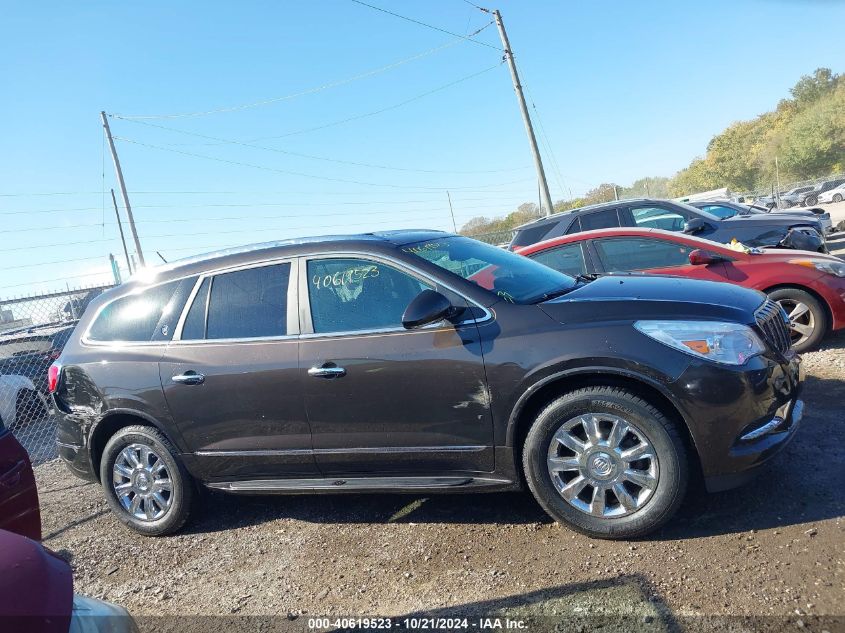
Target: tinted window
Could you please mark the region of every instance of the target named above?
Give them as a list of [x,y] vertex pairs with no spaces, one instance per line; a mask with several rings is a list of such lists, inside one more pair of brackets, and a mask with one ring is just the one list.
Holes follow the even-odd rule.
[[580,232],[582,230],[579,218],[575,218],[571,225],[566,232],[566,234],[572,234]]
[[582,249],[580,244],[571,244],[530,255],[528,256],[534,260],[558,271],[574,276],[587,273]]
[[193,302],[184,322],[181,337],[182,340],[188,340],[203,339],[205,335],[207,301],[211,278],[206,278],[202,283]]
[[596,229],[619,227],[620,225],[618,215],[616,209],[610,209],[586,214],[580,216],[581,228],[584,231]]
[[206,339],[254,338],[259,337],[281,336],[287,334],[287,296],[290,273],[290,263],[283,263],[216,275],[212,280],[209,298],[206,331]]
[[542,240],[550,232],[552,228],[556,226],[553,222],[537,226],[524,228],[518,231],[511,242],[511,246],[524,246],[533,244]]
[[312,321],[315,333],[329,333],[401,327],[401,317],[409,303],[423,290],[432,287],[405,273],[378,262],[356,259],[323,259],[308,261],[307,268]]
[[631,209],[635,226],[646,228],[654,228],[672,231],[682,231],[687,219],[679,213],[670,209],[656,206],[650,206],[648,207],[640,207]]
[[128,341],[139,342],[155,340],[168,340],[186,299],[184,291],[195,283],[196,277],[158,285],[141,292],[123,297],[106,305],[92,325],[88,333],[88,338],[99,341]]
[[606,272],[621,272],[689,265],[689,254],[694,248],[663,240],[636,238],[609,238],[594,241],[594,245],[598,254],[603,267]]

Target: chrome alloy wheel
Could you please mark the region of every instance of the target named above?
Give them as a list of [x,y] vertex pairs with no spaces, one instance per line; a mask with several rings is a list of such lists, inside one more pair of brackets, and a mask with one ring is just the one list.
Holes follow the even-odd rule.
[[803,302],[793,299],[784,298],[777,301],[789,317],[790,326],[790,332],[793,346],[801,344],[811,337],[816,327],[815,317],[809,307]]
[[588,413],[568,420],[556,432],[550,444],[547,459],[548,471],[555,486],[565,501],[582,512],[599,517],[620,517],[636,512],[647,502],[657,488],[659,473],[659,465],[655,451],[645,434],[632,424],[617,416],[601,413]]
[[154,521],[163,517],[169,509],[173,499],[172,484],[166,464],[161,457],[145,444],[134,443],[125,447],[118,455],[113,468],[113,489],[122,507],[137,519],[148,521]]

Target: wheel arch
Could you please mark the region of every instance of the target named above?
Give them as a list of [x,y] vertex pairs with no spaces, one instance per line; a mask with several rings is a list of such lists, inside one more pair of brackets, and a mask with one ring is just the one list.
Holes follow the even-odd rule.
[[161,433],[175,446],[176,445],[161,423],[145,413],[129,409],[115,409],[108,412],[91,431],[89,443],[89,449],[92,469],[98,482],[100,481],[100,463],[105,446],[114,435],[123,428],[131,426],[147,426],[155,429]]
[[819,301],[825,311],[829,328],[834,323],[834,317],[832,307],[824,297],[816,291],[808,286],[792,283],[779,283],[761,290],[767,294],[779,290],[790,289],[799,290],[809,294]]
[[521,479],[523,470],[521,467],[523,446],[533,420],[543,407],[560,395],[581,388],[595,386],[605,386],[623,388],[644,399],[657,408],[677,425],[693,460],[691,471],[701,475],[702,471],[695,442],[685,417],[673,402],[670,395],[656,381],[640,375],[613,368],[585,368],[585,369],[555,374],[536,384],[532,390],[524,395],[517,404],[510,418],[507,433],[507,444],[512,448],[515,468]]

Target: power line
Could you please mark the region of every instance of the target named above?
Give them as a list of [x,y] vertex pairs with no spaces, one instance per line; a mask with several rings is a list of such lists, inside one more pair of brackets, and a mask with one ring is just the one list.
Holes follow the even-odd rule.
[[248,140],[247,142],[252,143],[258,141],[279,139],[326,129],[347,123],[378,115],[404,106],[453,86],[464,82],[491,71],[499,67],[504,62],[501,62],[495,65],[419,94],[407,99],[382,108],[331,122],[297,130],[278,135],[256,137]]
[[472,35],[477,34],[480,30],[470,36],[464,36],[433,25],[402,15],[396,13],[358,0],[351,0],[352,2],[395,17],[439,32],[447,34],[453,37],[460,38],[501,52],[502,48],[477,40],[471,39]]
[[461,37],[453,41],[381,67],[343,79],[331,82],[299,92],[249,103],[197,112],[163,114],[141,115],[120,115],[121,118],[138,120],[184,118],[189,118],[236,111],[258,107],[313,94],[359,80],[373,76],[435,53],[459,43],[461,39],[467,39]]
[[97,256],[78,258],[44,262],[33,264],[28,264],[12,266],[4,266],[2,270],[13,270],[51,265],[94,260],[104,260],[108,258],[104,255],[97,255]]
[[12,285],[0,286],[0,289],[6,289],[26,286],[30,286],[35,284],[48,283],[56,281],[62,281],[97,276],[110,276],[111,272],[109,269],[105,271],[92,273],[73,275],[65,277],[53,277],[49,279],[30,281]]
[[170,127],[139,120],[125,119],[118,115],[113,115],[115,118],[164,130],[195,137],[219,142],[223,144],[230,144],[247,147],[304,158],[340,164],[395,171],[437,174],[449,173],[454,174],[479,174],[517,171],[532,168],[529,166],[514,168],[487,170],[439,170],[408,168],[338,159],[322,156],[289,151],[279,148],[257,145],[251,142],[228,139]]
[[[375,187],[385,187],[393,189],[415,190],[420,189],[435,191],[441,191],[447,189],[462,190],[471,189],[478,189],[478,185],[459,187],[442,186],[436,187],[424,187],[416,185],[401,185],[390,183],[377,183],[325,176],[290,170],[287,170],[211,156],[165,147],[144,143],[123,137],[114,137],[118,140],[153,149],[234,165],[278,173],[331,182],[337,182]],[[496,183],[492,186],[521,183],[532,179],[519,179],[502,183]]]

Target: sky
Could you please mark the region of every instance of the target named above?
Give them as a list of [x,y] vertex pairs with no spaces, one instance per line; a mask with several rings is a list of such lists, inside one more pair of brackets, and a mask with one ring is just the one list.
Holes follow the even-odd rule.
[[[118,187],[98,113],[108,113],[147,265],[188,256],[228,246],[307,235],[413,228],[454,229],[447,191],[458,228],[473,216],[503,216],[523,202],[537,201],[537,182],[524,129],[494,24],[465,40],[492,20],[465,0],[366,1],[453,34],[425,27],[347,0],[221,2],[6,2],[0,27],[0,299],[110,281],[110,252],[127,271],[109,190]],[[498,0],[503,15],[537,131],[553,200],[571,197],[606,181],[625,185],[642,176],[672,175],[705,151],[707,142],[727,125],[772,109],[801,75],[823,66],[845,72],[845,41],[821,25],[845,24],[845,2],[754,0],[691,2],[573,2]],[[789,32],[799,24],[817,25],[814,37]]]

